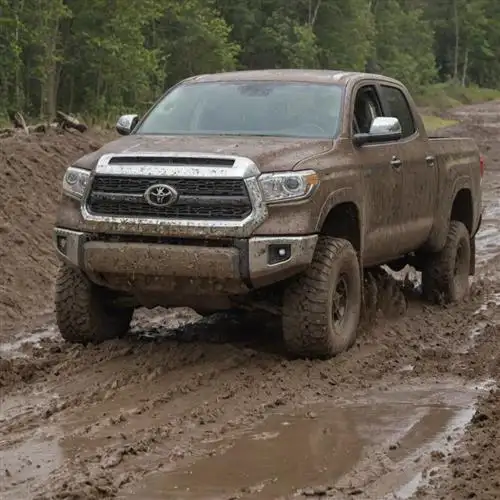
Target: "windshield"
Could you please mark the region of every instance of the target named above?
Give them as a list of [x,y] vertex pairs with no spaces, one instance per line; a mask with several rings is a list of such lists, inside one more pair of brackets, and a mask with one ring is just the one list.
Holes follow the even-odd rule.
[[329,84],[321,84],[257,81],[244,82],[215,82],[182,84],[171,91],[151,110],[135,133],[144,134],[173,135],[232,135],[331,138],[335,137],[338,130],[342,96],[342,87]]

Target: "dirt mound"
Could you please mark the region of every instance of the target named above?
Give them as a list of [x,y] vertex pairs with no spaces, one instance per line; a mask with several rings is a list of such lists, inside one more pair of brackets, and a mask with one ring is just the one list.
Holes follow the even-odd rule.
[[63,171],[72,162],[84,154],[98,149],[101,145],[101,140],[97,136],[88,134],[53,133],[43,135],[19,136],[1,140],[0,147],[0,257],[1,266],[0,283],[0,336],[12,329],[29,325],[33,319],[51,305],[50,297],[56,259],[52,246],[51,233],[59,197]]
[[488,396],[482,401],[472,420],[465,442],[466,450],[463,455],[455,457],[451,463],[451,467],[454,480],[452,484],[445,487],[441,497],[451,500],[458,498],[477,498],[494,500],[500,498],[500,463],[498,455],[498,444],[500,437],[500,391],[492,390]]

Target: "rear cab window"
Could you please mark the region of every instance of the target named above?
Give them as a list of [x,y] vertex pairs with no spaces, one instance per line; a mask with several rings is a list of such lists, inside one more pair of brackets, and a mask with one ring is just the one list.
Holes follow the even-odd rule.
[[384,102],[385,108],[385,115],[397,118],[400,122],[402,129],[402,138],[410,137],[412,135],[416,132],[416,126],[412,111],[404,93],[399,88],[383,84],[379,86],[381,98]]

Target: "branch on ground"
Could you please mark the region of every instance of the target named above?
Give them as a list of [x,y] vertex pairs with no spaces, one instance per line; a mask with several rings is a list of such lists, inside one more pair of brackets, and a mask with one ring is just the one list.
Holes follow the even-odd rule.
[[86,132],[89,129],[86,125],[80,122],[75,118],[61,111],[57,111],[57,115],[56,122],[60,124],[63,129],[74,129],[82,133]]
[[81,122],[76,118],[61,111],[57,111],[56,119],[50,123],[46,122],[32,125],[27,125],[26,121],[22,113],[14,110],[9,110],[8,113],[9,119],[12,125],[12,128],[0,128],[0,139],[14,136],[21,132],[25,135],[29,135],[33,133],[40,134],[46,133],[52,129],[61,129],[65,131],[75,130],[81,133],[87,132],[88,126]]

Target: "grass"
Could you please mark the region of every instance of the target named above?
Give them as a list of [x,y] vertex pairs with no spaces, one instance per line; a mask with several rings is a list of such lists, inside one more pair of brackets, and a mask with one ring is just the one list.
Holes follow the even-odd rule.
[[422,117],[424,123],[425,129],[429,132],[433,132],[439,129],[452,126],[458,123],[458,120],[445,119],[438,116],[424,114]]
[[427,108],[435,112],[442,112],[462,105],[473,104],[478,104],[494,100],[500,100],[500,90],[481,88],[477,86],[472,86],[464,87],[451,82],[431,85],[423,89],[415,96],[415,100],[418,106],[422,108]]
[[422,116],[426,130],[431,133],[439,129],[455,125],[458,121],[442,117],[442,115],[446,116],[446,112],[460,106],[472,104],[478,104],[495,100],[500,100],[500,90],[482,88],[475,86],[464,87],[452,82],[431,85],[423,89],[415,95],[415,100],[422,113]]

